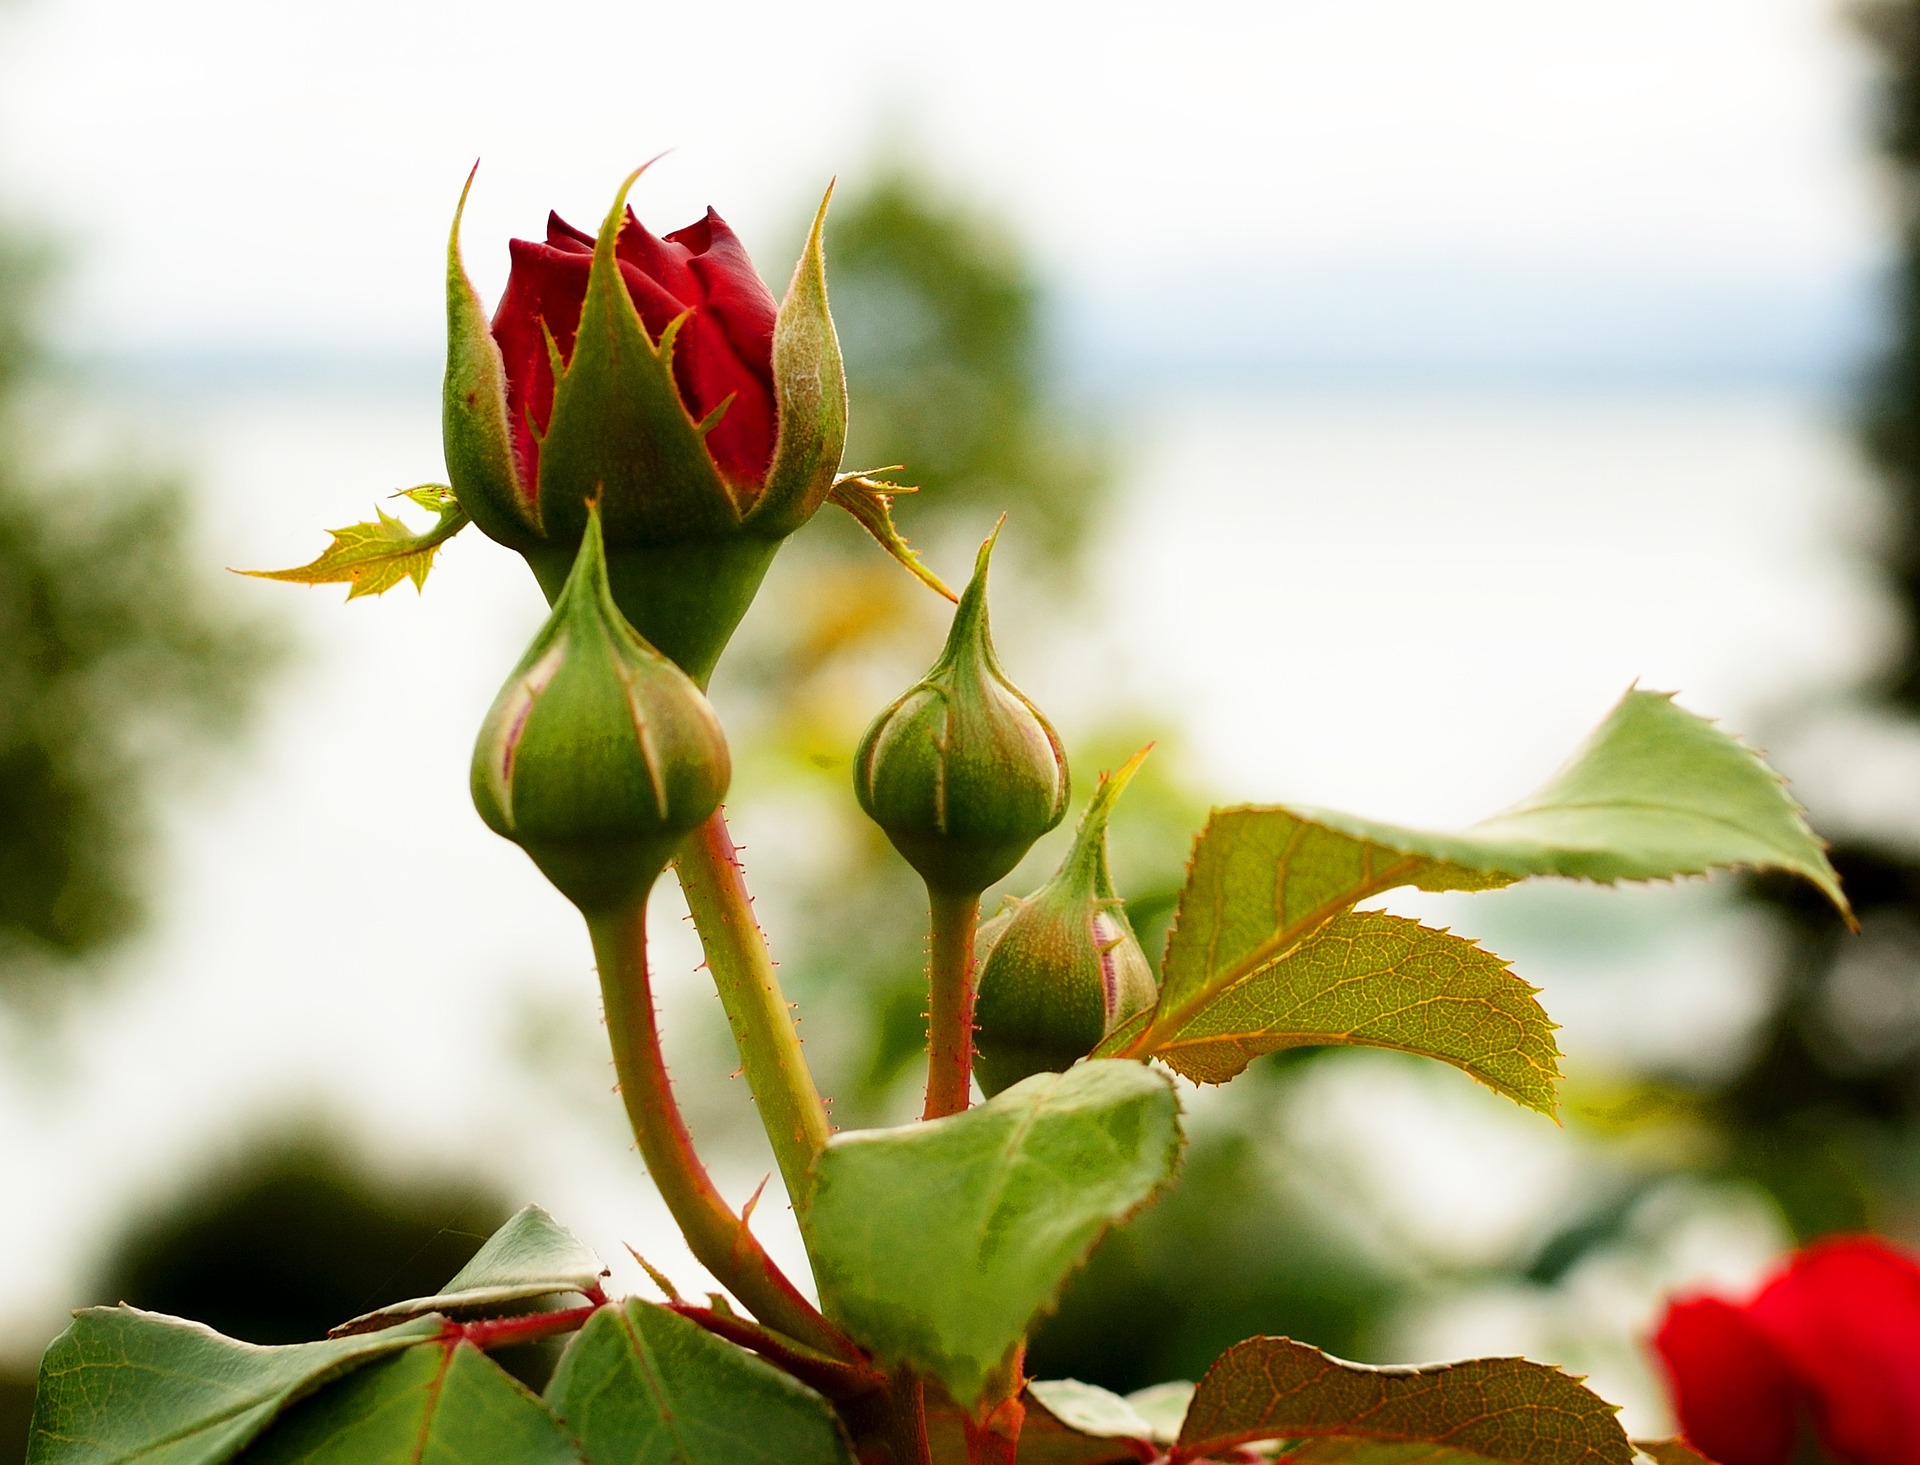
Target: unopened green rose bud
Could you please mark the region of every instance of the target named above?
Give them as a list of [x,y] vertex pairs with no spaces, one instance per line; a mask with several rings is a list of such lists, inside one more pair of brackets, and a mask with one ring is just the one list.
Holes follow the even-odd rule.
[[730,780],[730,758],[723,732],[709,704],[690,678],[631,629],[612,600],[597,508],[590,510],[578,557],[547,622],[493,704],[475,745],[470,777],[474,802],[489,828],[520,845],[558,889],[588,914],[622,910],[645,896],[684,838],[716,810]]
[[973,578],[961,598],[942,656],[917,684],[878,716],[865,734],[855,761],[855,790],[862,806],[932,890],[974,897],[1012,870],[1036,840],[1060,822],[1070,791],[1066,760],[1055,732],[1035,707],[1006,677],[993,650],[986,603],[987,572],[996,531],[980,549]]
[[1106,828],[1114,803],[1145,755],[1145,749],[1116,774],[1103,779],[1079,826],[1074,844],[1056,873],[1040,890],[982,924],[976,936],[977,988],[974,1075],[989,1096],[1037,1072],[1062,1071],[1092,1051],[1109,1030],[1155,1003],[1158,988],[1151,967],[1113,887],[1108,868]]

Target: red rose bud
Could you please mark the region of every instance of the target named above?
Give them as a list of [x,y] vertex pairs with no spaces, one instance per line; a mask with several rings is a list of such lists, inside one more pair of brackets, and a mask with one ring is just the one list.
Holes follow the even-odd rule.
[[1829,1458],[1852,1465],[1920,1465],[1920,1262],[1871,1237],[1824,1241],[1800,1253],[1744,1307],[1713,1298],[1682,1299],[1671,1305],[1653,1341],[1668,1374],[1679,1421],[1688,1443],[1721,1465],[1790,1465],[1802,1443],[1817,1442]]
[[591,499],[600,503],[613,595],[634,628],[703,684],[755,592],[779,541],[813,514],[831,490],[847,429],[844,373],[826,298],[821,241],[824,201],[784,301],[777,308],[736,237],[716,213],[658,239],[625,206],[629,178],[595,238],[550,215],[546,242],[512,241],[512,274],[490,324],[459,260],[457,215],[449,257],[449,346],[443,425],[450,479],[462,506],[487,534],[525,554],[551,601],[571,570]]
[[1110,879],[1105,831],[1114,805],[1147,753],[1145,749],[1111,777],[1103,777],[1076,833],[1074,844],[1052,878],[1034,894],[982,924],[976,936],[977,986],[974,1074],[988,1097],[1037,1072],[1061,1072],[1091,1052],[1107,1032],[1157,1001],[1157,982]]
[[1036,841],[1061,821],[1070,786],[1064,752],[1048,721],[1006,677],[993,650],[986,604],[987,570],[997,530],[979,550],[974,577],[959,601],[943,653],[924,677],[876,718],[864,736],[855,759],[854,783],[861,806],[933,890],[974,897],[1011,871]]
[[521,846],[559,890],[589,915],[619,911],[644,897],[684,837],[717,809],[730,778],[730,759],[723,732],[707,700],[686,674],[641,639],[624,620],[611,598],[598,518],[591,507],[576,565],[554,605],[552,615],[506,683],[482,725],[472,757],[471,786],[476,807],[491,829]]

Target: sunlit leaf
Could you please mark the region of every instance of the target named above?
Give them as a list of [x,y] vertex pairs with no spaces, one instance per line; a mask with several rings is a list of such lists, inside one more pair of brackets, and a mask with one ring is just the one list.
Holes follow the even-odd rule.
[[136,1460],[145,1465],[216,1465],[240,1452],[291,1402],[354,1369],[439,1335],[439,1319],[424,1319],[366,1336],[281,1347],[260,1347],[224,1337],[201,1325],[124,1306],[82,1310],[43,1356],[27,1459],[31,1465],[93,1465]]
[[[1380,911],[1349,911],[1336,916],[1283,955],[1227,988],[1181,1025],[1156,1039],[1152,1054],[1198,1082],[1219,1083],[1238,1075],[1255,1056],[1291,1047],[1336,1044],[1394,1049],[1446,1061],[1526,1107],[1553,1114],[1558,1054],[1552,1023],[1535,998],[1535,990],[1513,975],[1504,961],[1462,937]],[[1149,1020],[1145,1013],[1132,1026],[1137,1033]]]
[[599,1311],[570,1343],[547,1390],[547,1401],[598,1465],[851,1465],[851,1450],[831,1408],[822,1397],[779,1370],[663,1307],[634,1300]]
[[382,1327],[393,1321],[430,1312],[460,1312],[564,1294],[589,1295],[597,1293],[607,1270],[598,1257],[540,1206],[528,1205],[508,1220],[437,1294],[396,1303],[358,1317],[333,1330],[333,1336],[342,1336]]
[[468,1343],[414,1349],[360,1371],[296,1406],[247,1453],[247,1465],[584,1465],[578,1449],[540,1400]]
[[1181,1462],[1254,1441],[1288,1440],[1287,1455],[1299,1465],[1630,1465],[1634,1452],[1610,1405],[1558,1369],[1516,1358],[1483,1359],[1414,1368],[1375,1368],[1343,1362],[1306,1345],[1279,1338],[1255,1338],[1233,1346],[1213,1364],[1196,1389],[1172,1458]]
[[933,1123],[836,1135],[820,1159],[807,1224],[815,1270],[827,1312],[886,1365],[906,1364],[941,1382],[963,1407],[1008,1384],[1012,1352],[1101,1234],[1146,1201],[1172,1177],[1181,1144],[1174,1098],[1167,1078],[1141,1064],[1094,1062],[1017,1083],[985,1104]]
[[449,490],[441,485],[422,485],[399,494],[437,513],[435,525],[419,534],[383,509],[376,508],[377,520],[330,531],[334,540],[320,556],[305,566],[275,571],[239,571],[248,576],[303,584],[348,583],[348,599],[383,593],[407,579],[418,589],[422,588],[439,548],[470,521]]
[[1440,834],[1396,827],[1318,810],[1247,807],[1216,811],[1198,838],[1163,964],[1160,1002],[1150,1017],[1108,1037],[1099,1053],[1151,1057],[1167,1037],[1187,1030],[1210,1004],[1272,966],[1356,903],[1403,885],[1431,891],[1493,889],[1530,876],[1554,875],[1600,882],[1660,879],[1734,866],[1784,869],[1813,881],[1845,912],[1845,901],[1823,849],[1777,776],[1752,751],[1660,693],[1630,690],[1571,760],[1535,796],[1458,834]]

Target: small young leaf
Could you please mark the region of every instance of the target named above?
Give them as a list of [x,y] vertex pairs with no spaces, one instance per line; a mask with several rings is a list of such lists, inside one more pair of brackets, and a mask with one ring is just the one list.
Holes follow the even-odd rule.
[[835,1415],[824,1399],[791,1377],[661,1306],[631,1300],[599,1311],[570,1343],[547,1390],[546,1400],[598,1465],[849,1465],[852,1453]]
[[1022,1081],[981,1106],[947,1118],[900,1128],[837,1134],[821,1157],[807,1222],[810,1248],[826,1311],[888,1366],[907,1365],[940,1382],[964,1408],[1007,1384],[1013,1351],[1102,1233],[1151,1198],[1175,1172],[1181,1142],[1172,1087],[1164,1076],[1141,1064],[1096,1062]]
[[201,1325],[123,1306],[85,1309],[49,1347],[42,1362],[27,1458],[31,1465],[99,1465],[136,1459],[147,1465],[219,1465],[250,1443],[287,1405],[331,1380],[395,1351],[436,1338],[441,1321],[427,1318],[367,1336],[282,1347],[261,1347],[226,1338]]
[[957,603],[959,598],[922,560],[896,528],[891,518],[891,501],[894,496],[918,490],[881,481],[862,474],[844,474],[835,480],[828,498],[847,511],[896,560],[925,584],[950,601]]
[[[1157,1038],[1152,1054],[1197,1082],[1222,1083],[1240,1073],[1254,1056],[1291,1047],[1336,1043],[1394,1049],[1444,1060],[1517,1103],[1553,1115],[1558,1053],[1551,1022],[1528,987],[1499,958],[1461,937],[1380,911],[1347,911],[1324,924],[1288,952],[1218,993],[1182,1024]],[[1144,1028],[1148,1015],[1142,1014],[1133,1029]]]
[[247,1453],[247,1465],[585,1465],[577,1448],[542,1402],[470,1344],[415,1349],[359,1372],[296,1406]]
[[1510,1357],[1410,1368],[1376,1368],[1339,1361],[1309,1346],[1281,1338],[1254,1338],[1233,1346],[1215,1362],[1197,1387],[1172,1458],[1191,1461],[1239,1444],[1285,1439],[1289,1458],[1303,1465],[1369,1461],[1382,1445],[1381,1462],[1418,1460],[1421,1465],[1632,1465],[1633,1450],[1611,1406],[1558,1369]]
[[1430,891],[1493,889],[1530,876],[1553,875],[1602,882],[1669,878],[1739,865],[1788,870],[1813,882],[1846,913],[1845,900],[1826,855],[1778,778],[1752,751],[1662,694],[1633,689],[1546,787],[1519,804],[1458,834],[1439,834],[1385,825],[1319,810],[1247,807],[1215,811],[1197,841],[1163,964],[1161,998],[1151,1020],[1101,1044],[1101,1055],[1152,1056],[1165,1036],[1183,1029],[1215,997],[1282,957],[1329,920],[1363,900],[1403,885]]
[[607,1270],[598,1257],[540,1206],[528,1205],[508,1220],[441,1291],[433,1295],[396,1303],[360,1316],[332,1330],[330,1336],[345,1336],[377,1329],[399,1319],[431,1312],[458,1312],[562,1294],[586,1295],[597,1292]]
[[348,599],[381,594],[408,578],[421,590],[438,549],[470,520],[445,486],[423,485],[398,494],[438,514],[434,526],[417,534],[402,521],[376,507],[377,520],[330,531],[334,541],[319,557],[305,566],[279,571],[239,571],[248,576],[303,584],[348,583]]

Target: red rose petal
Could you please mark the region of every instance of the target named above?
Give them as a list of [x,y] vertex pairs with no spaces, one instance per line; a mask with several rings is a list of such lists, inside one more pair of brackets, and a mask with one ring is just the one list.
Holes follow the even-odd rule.
[[1668,1374],[1677,1415],[1686,1441],[1721,1465],[1787,1465],[1794,1446],[1802,1392],[1790,1363],[1742,1310],[1714,1297],[1672,1303],[1653,1341]]

